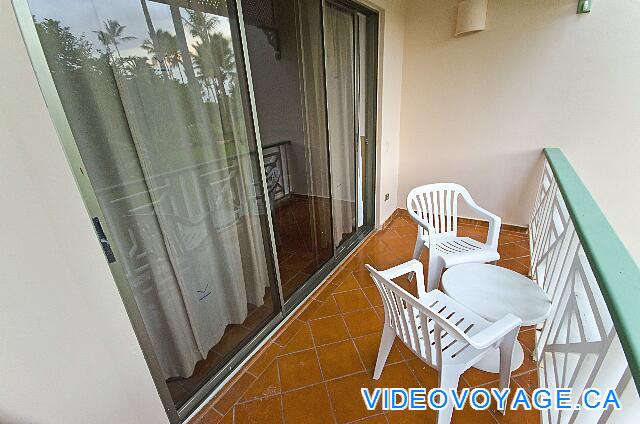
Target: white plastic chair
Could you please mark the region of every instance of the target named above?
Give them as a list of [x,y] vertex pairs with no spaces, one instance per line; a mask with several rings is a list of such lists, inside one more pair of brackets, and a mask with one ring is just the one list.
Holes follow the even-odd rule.
[[[453,183],[440,183],[420,186],[412,189],[407,197],[407,209],[411,217],[418,225],[418,234],[412,258],[419,260],[423,247],[429,248],[429,263],[426,292],[438,288],[440,277],[444,268],[448,268],[458,264],[472,262],[484,263],[496,261],[500,258],[497,248],[501,222],[500,218],[477,205],[464,187]],[[461,196],[473,211],[489,220],[489,229],[486,243],[482,243],[471,238],[457,236],[458,222],[458,201]]]
[[[439,387],[447,391],[457,389],[460,375],[472,366],[486,354],[490,353],[497,347],[500,351],[500,389],[508,388],[511,371],[511,360],[515,342],[522,320],[511,313],[493,323],[489,322],[458,303],[437,289],[430,292],[418,299],[390,280],[411,273],[415,273],[419,286],[424,284],[423,266],[419,261],[413,260],[384,271],[378,271],[370,266],[365,265],[376,285],[383,300],[385,315],[385,321],[373,378],[379,379],[391,348],[396,336],[430,367],[439,370]],[[450,402],[449,406],[439,411],[437,424],[449,424],[454,407]]]

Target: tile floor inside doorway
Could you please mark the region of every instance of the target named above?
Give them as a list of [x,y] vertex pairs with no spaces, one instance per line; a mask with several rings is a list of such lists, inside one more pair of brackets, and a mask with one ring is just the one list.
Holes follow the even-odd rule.
[[[376,382],[372,378],[384,316],[378,291],[362,265],[369,263],[380,269],[385,269],[410,259],[416,235],[416,227],[406,215],[395,216],[387,228],[374,234],[307,302],[295,318],[290,318],[288,324],[268,342],[243,370],[191,421],[198,424],[229,423],[386,423],[435,422],[435,412],[387,412],[366,410],[360,395],[360,387],[437,387],[437,372],[427,366],[397,339],[380,379]],[[497,264],[524,274],[528,273],[529,247],[527,235],[518,232],[502,230],[499,249],[502,258]],[[505,416],[492,411],[476,411],[468,409],[454,412],[453,423],[539,423],[539,414],[534,411],[508,411]],[[530,392],[538,386],[535,365],[530,356],[535,337],[534,328],[524,328],[518,337],[525,350],[525,363],[512,374],[511,387],[522,387]],[[497,375],[471,369],[461,376],[460,387],[497,387]],[[459,231],[463,235],[484,240],[487,229],[470,223],[461,223]],[[405,282],[404,286],[415,293],[415,285]],[[421,261],[426,264],[426,251]]]

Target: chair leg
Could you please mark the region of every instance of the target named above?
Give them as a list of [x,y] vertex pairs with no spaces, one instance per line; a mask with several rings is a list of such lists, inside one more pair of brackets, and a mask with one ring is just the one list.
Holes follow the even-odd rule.
[[419,260],[422,250],[424,247],[424,241],[419,237],[418,237],[415,244],[413,255],[413,259]]
[[[420,260],[421,253],[423,248],[424,248],[424,242],[419,236],[416,241],[412,258],[418,260]],[[411,283],[413,280],[415,276],[415,272],[414,274],[413,272],[408,275],[408,279]]]
[[430,249],[429,255],[429,263],[427,279],[427,285],[426,289],[428,293],[429,292],[439,287],[440,278],[444,267],[444,263],[443,259],[439,256],[433,253],[433,249]]
[[[501,390],[509,387],[511,371],[511,366],[513,353],[515,344],[519,330],[519,327],[505,335],[499,347],[500,356],[499,383],[499,387]],[[501,412],[505,414],[504,408]]]
[[396,336],[395,332],[389,325],[385,323],[383,330],[378,353],[373,379],[378,380],[380,376],[385,364]]
[[[442,366],[440,370],[439,379],[439,388],[445,391],[449,394],[450,389],[457,389],[460,376],[463,370],[458,367]],[[453,403],[450,401],[445,408],[438,410],[437,424],[449,424],[451,421],[453,410]]]

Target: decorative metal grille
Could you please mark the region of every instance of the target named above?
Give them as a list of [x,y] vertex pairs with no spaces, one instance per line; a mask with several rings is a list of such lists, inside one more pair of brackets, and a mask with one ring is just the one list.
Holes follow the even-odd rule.
[[274,5],[272,0],[245,0],[242,2],[243,10],[243,14],[246,22],[257,27],[266,27],[271,28],[275,27]]
[[229,16],[229,13],[227,0],[152,0],[153,2],[166,4],[171,6],[175,6],[182,8],[199,11],[225,17]]
[[288,141],[274,146],[265,147],[263,150],[263,157],[267,186],[270,198],[272,202],[286,197],[291,192],[287,152]]

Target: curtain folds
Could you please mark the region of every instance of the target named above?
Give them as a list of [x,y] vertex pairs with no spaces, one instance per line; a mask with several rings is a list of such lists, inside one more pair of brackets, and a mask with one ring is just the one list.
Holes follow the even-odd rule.
[[356,180],[356,158],[355,154],[356,138],[355,71],[355,60],[354,19],[353,15],[327,3],[325,10],[325,39],[327,100],[330,158],[334,243],[337,247],[344,238],[356,230]]
[[331,254],[333,247],[331,211],[329,204],[331,196],[330,185],[327,127],[325,85],[325,73],[323,57],[323,41],[321,28],[322,18],[321,2],[317,0],[298,0],[298,14],[299,26],[298,31],[301,82],[302,82],[303,123],[305,135],[306,185],[311,200],[309,210],[312,234],[311,239],[313,244],[310,250],[315,253],[317,263],[325,262]]

